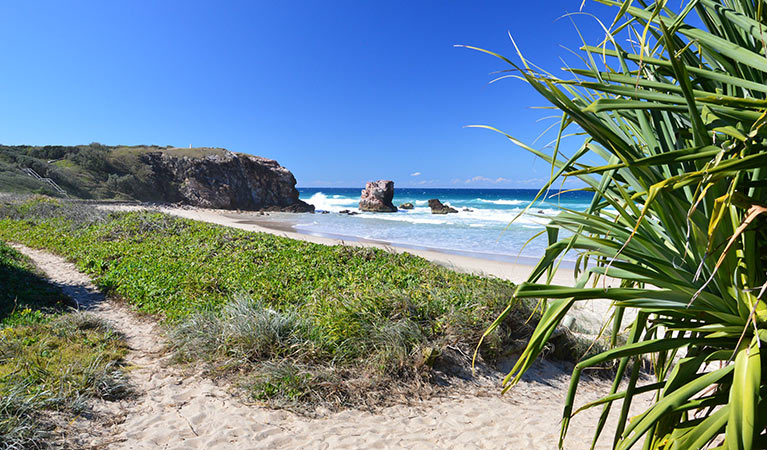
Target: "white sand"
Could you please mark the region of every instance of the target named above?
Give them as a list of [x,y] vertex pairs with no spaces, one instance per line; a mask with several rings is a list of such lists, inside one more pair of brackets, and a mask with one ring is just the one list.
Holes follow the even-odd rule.
[[[329,414],[319,419],[308,419],[288,412],[271,410],[256,404],[246,404],[212,381],[195,374],[186,374],[167,364],[163,335],[153,322],[140,319],[126,307],[106,301],[86,276],[62,258],[42,251],[16,246],[19,250],[28,255],[49,278],[96,315],[113,323],[126,337],[130,350],[126,360],[132,367],[130,376],[139,393],[138,399],[113,403],[97,402],[96,411],[111,420],[92,421],[81,418],[70,424],[79,444],[94,448],[137,449],[232,449],[267,448],[347,449],[358,448],[482,448],[553,449],[557,446],[562,406],[569,378],[563,368],[550,363],[539,363],[528,372],[526,379],[504,396],[499,395],[499,378],[483,381],[422,402],[416,401],[371,412],[352,410]],[[571,449],[587,449],[599,411],[595,409],[574,417],[565,447]],[[608,390],[610,382],[586,379],[581,383],[576,405],[595,399]],[[609,448],[615,417],[608,422],[606,435],[598,448]]]

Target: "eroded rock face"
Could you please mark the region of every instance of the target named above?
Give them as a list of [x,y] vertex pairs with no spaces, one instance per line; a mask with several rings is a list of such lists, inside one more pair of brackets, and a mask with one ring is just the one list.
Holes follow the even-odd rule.
[[300,200],[298,191],[295,187],[296,181],[291,172],[272,159],[226,151],[222,154],[195,158],[174,156],[159,152],[148,152],[141,157],[163,181],[161,188],[166,191],[166,197],[180,203],[199,207],[219,209],[259,210],[297,212],[313,212],[315,207]]
[[374,182],[368,182],[365,189],[361,191],[361,199],[359,203],[359,208],[361,211],[382,212],[396,212],[397,208],[392,203],[394,192],[394,183],[390,180],[379,180]]
[[428,199],[428,204],[431,209],[432,214],[439,214],[458,213],[457,210],[447,205],[444,205],[440,200],[436,199]]

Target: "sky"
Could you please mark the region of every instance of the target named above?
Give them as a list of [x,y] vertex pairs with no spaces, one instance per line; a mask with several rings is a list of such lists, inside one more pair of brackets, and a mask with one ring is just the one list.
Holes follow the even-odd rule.
[[[591,44],[603,37],[595,19],[585,14],[563,17],[580,9],[581,1],[351,1],[76,1],[3,2],[0,7],[0,143],[9,145],[146,144],[221,148],[273,158],[293,172],[300,187],[355,187],[376,179],[393,179],[397,187],[462,187],[537,188],[547,179],[550,167],[496,133],[466,125],[492,125],[537,148],[545,148],[554,135],[535,140],[552,122],[555,112],[532,108],[547,105],[526,83],[512,78],[489,84],[507,65],[491,56],[454,45],[463,44],[489,49],[510,57],[516,55],[509,33],[528,59],[557,74],[564,61],[578,66],[578,59],[562,46],[575,50],[581,42],[573,21]],[[584,10],[609,22],[616,11],[587,2]],[[572,138],[564,149],[573,151],[583,138]]]

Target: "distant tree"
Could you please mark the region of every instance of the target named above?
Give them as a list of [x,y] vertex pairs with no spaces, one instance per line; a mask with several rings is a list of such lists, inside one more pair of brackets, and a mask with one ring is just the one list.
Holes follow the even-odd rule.
[[94,172],[98,175],[107,175],[109,167],[107,159],[108,151],[91,147],[83,147],[74,155],[73,160],[78,165],[91,172]]

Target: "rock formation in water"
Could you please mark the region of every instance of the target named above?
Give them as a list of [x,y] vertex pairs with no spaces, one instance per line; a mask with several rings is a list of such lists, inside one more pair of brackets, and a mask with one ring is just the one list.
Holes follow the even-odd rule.
[[397,208],[393,205],[392,201],[394,193],[394,183],[390,180],[380,180],[373,182],[368,182],[365,189],[361,191],[361,199],[359,203],[359,208],[361,211],[382,212],[396,212]]
[[457,210],[447,205],[444,205],[440,200],[436,199],[428,199],[428,204],[431,209],[432,214],[439,214],[458,213]]
[[298,212],[313,212],[315,207],[300,200],[298,191],[295,187],[296,181],[291,172],[273,160],[261,157],[224,151],[223,153],[191,158],[185,156],[181,157],[162,152],[147,152],[140,157],[154,171],[171,201],[204,208]]
[[415,208],[414,207],[413,203],[407,202],[399,205],[399,209],[407,210],[411,210]]

